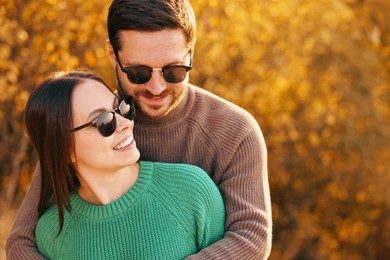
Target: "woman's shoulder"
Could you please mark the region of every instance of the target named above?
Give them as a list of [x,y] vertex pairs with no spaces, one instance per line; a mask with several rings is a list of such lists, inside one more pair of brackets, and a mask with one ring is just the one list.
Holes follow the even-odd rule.
[[[56,206],[57,205],[51,205],[39,218],[37,223],[36,232],[49,232],[53,234],[57,235],[59,224],[58,210]],[[69,219],[71,215],[69,211],[65,209],[64,212],[64,223],[66,223]],[[71,193],[71,201],[76,196],[78,196],[74,193]]]
[[202,169],[195,165],[179,163],[151,162],[141,162],[141,168],[143,164],[153,165],[153,178],[155,183],[162,184],[166,188],[173,192],[182,194],[184,196],[194,196],[194,193],[206,195],[207,194],[219,192],[215,184],[208,174]]
[[47,235],[49,234],[47,233],[53,233],[52,231],[56,229],[58,229],[58,213],[57,209],[55,205],[51,205],[42,215],[38,220],[36,228],[36,235],[43,233]]
[[169,204],[178,206],[177,210],[194,214],[199,217],[205,212],[209,211],[213,212],[217,210],[217,209],[223,212],[224,204],[221,194],[217,186],[206,172],[198,166],[194,165],[179,163],[173,163],[153,162],[153,193],[157,194],[158,200],[164,203],[170,202]]
[[[48,258],[52,258],[56,255],[58,243],[62,243],[59,241],[62,240],[61,235],[59,238],[59,220],[57,207],[55,205],[51,205],[39,218],[35,230],[35,235],[37,246],[41,254]],[[64,226],[61,233],[62,235],[70,215],[66,209],[64,212]]]
[[201,168],[195,165],[190,164],[178,163],[153,162],[154,167],[153,168],[154,174],[160,175],[168,179],[173,179],[179,182],[191,182],[197,180],[204,182],[209,182],[213,183],[208,174]]

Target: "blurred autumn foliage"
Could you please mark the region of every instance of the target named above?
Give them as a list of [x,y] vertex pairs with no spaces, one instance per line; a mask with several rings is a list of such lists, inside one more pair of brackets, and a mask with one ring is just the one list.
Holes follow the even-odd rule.
[[[269,175],[272,197],[274,232],[273,248],[270,259],[390,259],[390,171],[390,20],[389,15],[390,1],[383,0],[190,0],[197,15],[198,29],[193,71],[191,71],[191,82],[207,89],[245,108],[254,115],[264,132],[269,153]],[[29,0],[0,0],[0,181],[3,201],[18,204],[27,189],[37,160],[31,145],[23,133],[22,118],[25,104],[31,90],[51,72],[61,69],[86,67],[97,72],[114,87],[115,82],[106,52],[106,16],[110,1],[96,0]]]

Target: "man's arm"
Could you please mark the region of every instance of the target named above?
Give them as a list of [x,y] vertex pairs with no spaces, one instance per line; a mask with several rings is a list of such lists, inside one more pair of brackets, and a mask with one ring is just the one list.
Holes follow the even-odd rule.
[[39,253],[35,241],[35,237],[34,232],[36,224],[38,220],[38,206],[40,194],[41,178],[40,168],[38,164],[35,170],[30,188],[25,197],[19,209],[12,229],[6,243],[6,255],[8,260],[19,259],[46,259],[41,255]]
[[225,225],[226,231],[224,238],[186,259],[261,259],[268,259],[271,250],[272,230],[272,225],[271,204],[267,168],[267,152],[263,136],[257,124],[255,124],[254,131],[246,136],[237,148],[228,168],[224,171],[219,183],[217,183],[224,199],[227,217]]

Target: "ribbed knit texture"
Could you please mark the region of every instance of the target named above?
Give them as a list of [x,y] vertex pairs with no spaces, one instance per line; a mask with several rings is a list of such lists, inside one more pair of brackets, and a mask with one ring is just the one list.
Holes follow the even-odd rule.
[[[223,196],[227,217],[225,225],[226,233],[224,238],[190,257],[189,259],[265,259],[270,255],[272,235],[272,225],[270,195],[267,170],[267,159],[266,148],[263,136],[257,123],[251,115],[242,109],[204,90],[190,85],[187,94],[175,109],[166,116],[158,120],[149,118],[138,111],[135,121],[135,138],[143,160],[150,161],[187,163],[197,165],[206,171],[217,185]],[[40,187],[39,182],[40,174],[36,174],[30,189],[22,205],[7,244],[7,254],[10,259],[40,259],[34,247],[34,238],[33,234],[34,226],[37,220],[37,208]]]
[[50,259],[161,259],[183,259],[187,256],[196,252],[223,237],[224,231],[225,214],[222,198],[217,188],[208,175],[198,167],[190,165],[140,162],[140,173],[137,182],[126,194],[117,200],[107,205],[101,206],[92,205],[82,200],[77,194],[73,193],[71,197],[72,213],[66,212],[63,230],[57,239],[58,219],[57,209],[54,205],[39,219],[36,230],[36,239],[39,250],[46,257]]

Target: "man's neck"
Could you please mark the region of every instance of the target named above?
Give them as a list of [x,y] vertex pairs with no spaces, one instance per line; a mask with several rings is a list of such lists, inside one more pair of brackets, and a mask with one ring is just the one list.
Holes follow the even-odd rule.
[[188,88],[185,88],[180,95],[176,98],[172,104],[164,114],[163,116],[165,116],[169,114],[172,110],[174,110],[183,99],[183,98],[188,91]]

